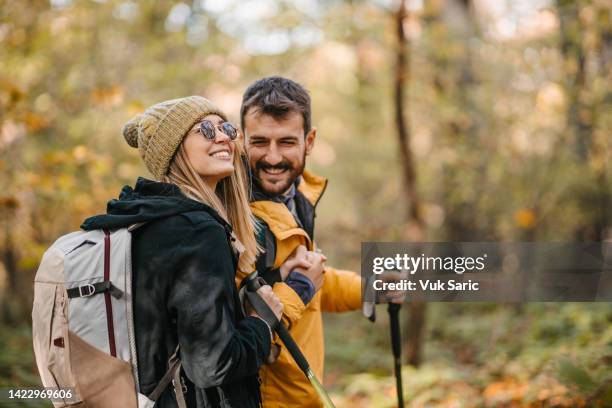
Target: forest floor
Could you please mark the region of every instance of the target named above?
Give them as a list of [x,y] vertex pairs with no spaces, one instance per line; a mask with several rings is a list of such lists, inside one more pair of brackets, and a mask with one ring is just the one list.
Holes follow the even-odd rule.
[[[423,364],[417,369],[407,366],[402,369],[405,398],[409,407],[612,407],[612,309],[609,304],[549,303],[518,305],[500,305],[480,303],[446,304],[429,304]],[[338,408],[379,408],[396,406],[395,381],[393,376],[386,308],[379,306],[377,323],[370,323],[356,312],[339,315],[326,315],[326,369],[325,382]],[[0,326],[0,387],[33,386],[40,384],[32,352],[30,326],[22,325],[15,327]],[[51,407],[44,403],[11,406]]]
[[[609,303],[592,304],[580,303],[536,303],[520,305],[499,305],[483,303],[442,304],[429,304],[426,338],[423,363],[418,369],[406,366],[402,370],[405,399],[409,407],[612,407],[612,309]],[[386,307],[378,306],[379,322],[371,323],[362,318],[357,324],[358,314],[326,316],[326,382],[338,407],[377,408],[397,406]]]

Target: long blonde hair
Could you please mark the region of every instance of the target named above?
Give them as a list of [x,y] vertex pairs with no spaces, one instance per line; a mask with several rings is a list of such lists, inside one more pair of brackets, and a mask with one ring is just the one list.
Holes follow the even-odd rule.
[[212,190],[202,179],[195,170],[188,158],[183,143],[179,147],[171,163],[167,174],[163,177],[163,181],[177,185],[186,196],[206,204],[213,208],[223,218],[231,225],[238,241],[234,246],[243,250],[239,259],[238,270],[244,273],[250,273],[253,269],[257,255],[260,250],[255,237],[257,225],[249,206],[249,191],[247,187],[245,168],[241,157],[242,153],[242,147],[240,142],[236,140],[236,146],[233,162],[234,170],[231,175],[221,180],[217,185],[216,191]]

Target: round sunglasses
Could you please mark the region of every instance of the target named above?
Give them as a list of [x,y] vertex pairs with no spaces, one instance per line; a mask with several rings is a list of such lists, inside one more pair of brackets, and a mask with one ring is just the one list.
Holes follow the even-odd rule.
[[233,141],[237,138],[237,129],[233,125],[228,122],[224,122],[216,125],[210,120],[203,120],[196,129],[208,140],[214,141],[216,137],[216,129],[220,130],[220,131],[226,135]]

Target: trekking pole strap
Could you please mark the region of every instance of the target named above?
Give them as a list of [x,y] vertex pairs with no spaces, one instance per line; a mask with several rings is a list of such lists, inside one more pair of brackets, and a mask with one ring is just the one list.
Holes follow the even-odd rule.
[[173,384],[177,402],[178,408],[187,408],[184,396],[186,390],[180,375],[181,369],[181,362],[178,356],[179,348],[178,345],[174,353],[170,358],[168,364],[170,366],[153,391],[149,394],[148,398],[153,401],[157,401],[168,385],[171,383]]

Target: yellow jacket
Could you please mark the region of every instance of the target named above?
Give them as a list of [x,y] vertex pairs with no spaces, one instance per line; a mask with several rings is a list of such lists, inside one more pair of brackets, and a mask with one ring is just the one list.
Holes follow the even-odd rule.
[[[306,306],[299,297],[285,282],[274,283],[273,290],[284,305],[283,321],[288,327],[290,333],[304,354],[316,376],[322,381],[324,364],[324,348],[322,318],[321,312],[340,312],[353,310],[361,308],[361,277],[352,272],[326,267],[323,286]],[[262,381],[261,391],[264,408],[313,407],[322,407],[318,396],[308,380],[296,364],[289,353],[281,344],[281,352],[277,361],[271,365],[264,366],[260,373]],[[291,213],[284,204],[271,201],[255,201],[251,203],[252,212],[267,224],[276,241],[276,255],[274,263],[275,268],[279,267],[299,245],[305,245],[309,250],[313,250],[314,244],[306,232],[300,228]],[[304,170],[298,189],[313,206],[318,202],[326,186],[326,180]],[[241,275],[238,280],[245,278]]]

